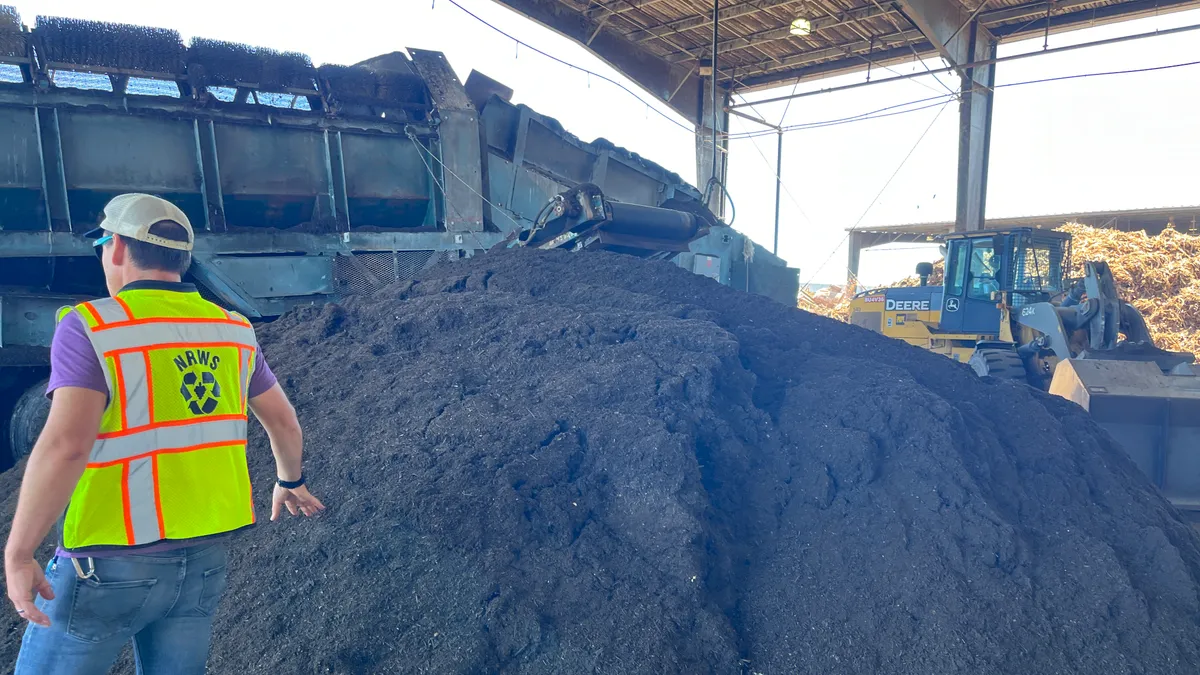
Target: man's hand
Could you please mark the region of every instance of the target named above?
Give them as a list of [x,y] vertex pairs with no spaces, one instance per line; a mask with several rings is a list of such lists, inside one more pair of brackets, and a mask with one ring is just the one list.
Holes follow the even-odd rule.
[[311,517],[325,510],[325,506],[303,486],[292,489],[284,488],[276,484],[273,495],[271,520],[275,521],[281,513],[281,506],[286,506],[287,510],[294,516],[302,514]]
[[45,577],[38,562],[31,557],[20,560],[6,560],[5,571],[8,596],[19,614],[28,621],[44,627],[50,627],[50,619],[37,608],[34,601],[38,593],[46,600],[52,600],[55,596],[51,586]]

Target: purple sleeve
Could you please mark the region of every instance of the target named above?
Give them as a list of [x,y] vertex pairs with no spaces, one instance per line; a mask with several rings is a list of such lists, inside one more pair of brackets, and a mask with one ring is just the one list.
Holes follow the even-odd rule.
[[47,389],[47,396],[51,396],[56,389],[63,387],[76,387],[89,389],[108,394],[108,387],[100,360],[92,346],[81,318],[73,311],[66,315],[56,328],[51,345],[51,372]]
[[277,383],[277,379],[269,367],[260,347],[256,352],[254,368],[252,372],[248,388],[248,398],[254,398],[264,393],[270,389]]

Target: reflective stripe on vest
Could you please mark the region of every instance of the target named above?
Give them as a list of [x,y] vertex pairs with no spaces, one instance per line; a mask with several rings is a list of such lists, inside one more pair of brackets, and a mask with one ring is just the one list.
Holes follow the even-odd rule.
[[146,545],[164,539],[196,539],[252,525],[254,518],[245,454],[248,386],[258,346],[250,322],[189,292],[140,289],[122,292],[113,298],[82,303],[74,308],[83,321],[108,383],[109,399],[89,461],[64,516],[63,547],[69,550]]

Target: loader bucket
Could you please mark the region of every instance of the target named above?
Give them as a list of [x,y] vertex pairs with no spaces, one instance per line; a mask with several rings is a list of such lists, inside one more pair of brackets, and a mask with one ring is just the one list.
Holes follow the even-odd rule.
[[1158,364],[1151,360],[1135,361],[1088,359],[1068,359],[1057,364],[1049,393],[1072,400],[1090,412],[1092,417],[1120,443],[1138,466],[1177,508],[1200,513],[1200,380],[1187,366],[1175,368],[1174,372],[1188,371],[1188,374],[1165,374]]

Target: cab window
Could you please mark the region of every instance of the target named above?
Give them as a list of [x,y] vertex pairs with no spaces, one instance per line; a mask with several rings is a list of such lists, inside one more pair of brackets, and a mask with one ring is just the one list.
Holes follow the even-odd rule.
[[975,240],[972,245],[970,259],[968,297],[972,299],[985,300],[991,299],[991,294],[1000,289],[996,279],[997,271],[994,250],[991,242],[986,240]]
[[966,268],[967,256],[970,246],[967,240],[950,241],[948,248],[946,266],[946,288],[944,293],[948,296],[959,297],[963,294]]

